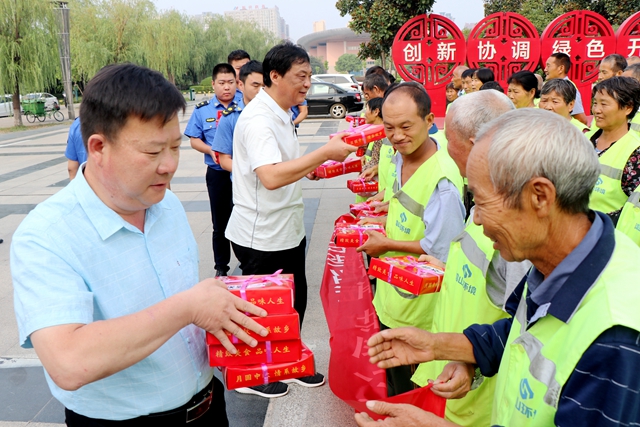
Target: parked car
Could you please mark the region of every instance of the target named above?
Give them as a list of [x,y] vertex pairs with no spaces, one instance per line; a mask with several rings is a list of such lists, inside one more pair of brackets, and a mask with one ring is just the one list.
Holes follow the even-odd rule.
[[313,76],[318,81],[335,84],[345,90],[350,91],[361,91],[361,85],[352,74],[318,74]]
[[334,118],[343,119],[348,112],[361,111],[364,105],[362,101],[362,96],[359,92],[351,91],[347,91],[333,84],[316,82],[312,81],[311,86],[307,94],[306,98],[310,115],[324,115],[329,114]]
[[7,117],[12,115],[13,114],[13,110],[12,95],[0,95],[0,117]]
[[47,93],[31,93],[22,97],[21,102],[36,100],[36,101],[40,100],[44,100],[45,104],[44,105],[45,110],[52,110],[57,109],[58,105],[58,99],[54,95]]

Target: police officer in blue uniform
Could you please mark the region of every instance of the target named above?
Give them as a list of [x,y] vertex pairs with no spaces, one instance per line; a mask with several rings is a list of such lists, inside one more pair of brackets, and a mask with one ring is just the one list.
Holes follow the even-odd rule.
[[236,91],[236,74],[234,69],[229,63],[220,63],[213,68],[212,77],[212,83],[214,95],[210,101],[203,101],[197,105],[186,127],[184,134],[189,137],[192,148],[204,154],[204,161],[207,166],[206,181],[210,203],[213,226],[213,234],[212,239],[216,276],[226,276],[229,268],[231,250],[229,241],[225,238],[225,232],[232,208],[232,187],[230,173],[222,169],[214,159],[215,154],[211,147],[217,130],[219,120],[224,110],[236,106],[242,100],[242,93]]
[[264,85],[263,80],[263,71],[261,62],[255,60],[251,60],[242,66],[239,73],[238,86],[243,96],[241,100],[235,105],[230,105],[227,109],[223,110],[212,146],[213,151],[217,153],[220,166],[227,171],[232,172],[233,138],[234,130],[240,114],[244,108],[258,93]]

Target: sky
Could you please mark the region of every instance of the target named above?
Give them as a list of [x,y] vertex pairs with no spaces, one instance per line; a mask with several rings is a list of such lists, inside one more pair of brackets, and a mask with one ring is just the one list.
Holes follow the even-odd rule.
[[[336,0],[223,0],[153,0],[158,9],[173,9],[191,15],[195,15],[204,12],[213,12],[223,14],[226,10],[231,10],[235,7],[263,5],[269,8],[277,5],[281,15],[289,26],[291,38],[294,42],[313,31],[313,21],[325,20],[327,29],[346,27],[349,20],[348,16],[342,17],[335,6]],[[456,24],[462,29],[466,23],[475,23],[483,18],[483,0],[437,0],[433,8],[434,13],[448,12],[452,14]]]

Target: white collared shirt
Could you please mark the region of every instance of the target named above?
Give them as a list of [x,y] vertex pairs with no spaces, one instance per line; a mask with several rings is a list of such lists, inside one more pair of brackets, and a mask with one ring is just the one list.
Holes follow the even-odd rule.
[[301,185],[299,181],[274,190],[269,190],[265,188],[255,172],[258,167],[297,159],[300,155],[299,145],[290,113],[282,109],[263,88],[239,117],[234,133],[233,142],[233,197],[234,207],[225,234],[228,239],[238,245],[262,251],[279,251],[297,247],[305,235],[303,219],[304,208]]

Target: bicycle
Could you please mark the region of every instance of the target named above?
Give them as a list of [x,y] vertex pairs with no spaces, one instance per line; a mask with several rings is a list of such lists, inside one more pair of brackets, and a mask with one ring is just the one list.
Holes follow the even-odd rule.
[[41,122],[44,122],[47,117],[52,118],[59,122],[64,121],[64,116],[59,107],[56,103],[53,108],[47,109],[34,109],[34,111],[27,111],[24,113],[26,118],[29,123],[34,123],[36,119]]

